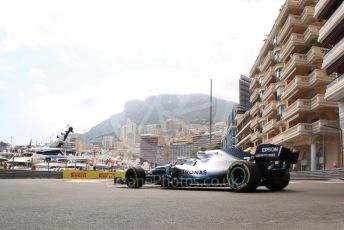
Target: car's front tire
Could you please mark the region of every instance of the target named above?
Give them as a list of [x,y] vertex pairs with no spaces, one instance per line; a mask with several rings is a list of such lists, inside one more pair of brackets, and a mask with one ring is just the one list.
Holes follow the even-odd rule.
[[257,187],[261,184],[261,175],[260,171],[256,165],[251,162],[241,161],[236,161],[229,166],[227,173],[227,180],[229,185],[232,190],[239,192],[250,192],[255,191]]
[[140,167],[134,167],[128,169],[125,174],[126,183],[129,188],[141,188],[145,182],[146,176],[145,171]]

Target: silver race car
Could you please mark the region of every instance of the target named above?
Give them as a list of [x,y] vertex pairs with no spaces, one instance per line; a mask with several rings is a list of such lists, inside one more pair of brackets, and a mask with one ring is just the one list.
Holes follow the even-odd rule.
[[291,165],[296,163],[298,158],[299,152],[294,152],[287,148],[270,144],[264,144],[258,146],[255,154],[250,154],[234,148],[222,150],[211,150],[198,152],[196,158],[179,160],[174,164],[168,164],[164,166],[159,166],[147,173],[141,167],[134,167],[127,170],[125,174],[125,182],[129,188],[140,188],[146,183],[154,183],[159,184],[163,187],[200,186],[229,186],[232,190],[246,192],[255,191],[258,186],[265,186],[271,190],[283,190],[289,183],[290,178],[289,169]]

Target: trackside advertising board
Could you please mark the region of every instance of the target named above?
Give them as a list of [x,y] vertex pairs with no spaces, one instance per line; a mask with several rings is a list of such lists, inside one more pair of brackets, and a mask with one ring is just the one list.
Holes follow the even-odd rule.
[[116,172],[96,171],[90,171],[70,170],[64,170],[63,173],[63,178],[66,179],[103,179],[124,178],[125,174],[124,172]]

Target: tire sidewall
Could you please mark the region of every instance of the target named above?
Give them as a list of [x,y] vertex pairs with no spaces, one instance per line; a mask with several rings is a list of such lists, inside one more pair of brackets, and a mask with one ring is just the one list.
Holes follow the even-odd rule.
[[[228,182],[230,187],[235,190],[240,190],[245,189],[248,185],[249,180],[250,182],[250,176],[251,178],[249,167],[248,169],[247,165],[242,162],[238,162],[238,163],[233,164],[229,167],[227,175],[227,180]],[[237,185],[233,180],[233,174],[232,174],[235,170],[239,170],[239,167],[241,171],[242,169],[246,175],[244,176],[246,177],[244,182],[240,183],[240,185]]]
[[[227,173],[227,180],[230,188],[235,191],[240,192],[251,192],[256,190],[256,189],[260,184],[261,178],[260,171],[257,166],[253,163],[251,162],[242,161],[238,161],[233,163],[229,166]],[[245,180],[238,185],[233,181],[233,174],[234,170],[238,169],[239,167],[245,174]]]

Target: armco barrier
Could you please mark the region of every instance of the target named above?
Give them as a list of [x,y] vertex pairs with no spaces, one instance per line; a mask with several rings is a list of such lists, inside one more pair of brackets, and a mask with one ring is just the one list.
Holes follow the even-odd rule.
[[0,170],[0,179],[14,179],[33,178],[48,178],[61,179],[62,177],[62,172],[46,171],[40,171],[22,170]]
[[339,179],[344,179],[344,168],[339,168],[337,169],[323,170],[309,171],[305,171],[291,172],[291,179],[296,180],[305,180],[310,179],[317,180]]
[[71,170],[64,170],[63,173],[63,178],[66,179],[111,179],[118,178],[123,179],[125,173],[123,172],[117,172],[97,171],[89,171]]

